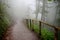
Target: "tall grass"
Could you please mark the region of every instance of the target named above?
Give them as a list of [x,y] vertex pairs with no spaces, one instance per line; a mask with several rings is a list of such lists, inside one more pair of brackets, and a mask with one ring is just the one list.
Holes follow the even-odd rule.
[[[46,28],[41,28],[41,34],[42,40],[54,40],[54,32],[50,30],[49,30]],[[31,22],[31,26],[30,27],[30,22],[28,22],[29,28],[30,29],[34,30],[34,33],[35,31],[38,35],[39,31],[39,25],[40,24]]]

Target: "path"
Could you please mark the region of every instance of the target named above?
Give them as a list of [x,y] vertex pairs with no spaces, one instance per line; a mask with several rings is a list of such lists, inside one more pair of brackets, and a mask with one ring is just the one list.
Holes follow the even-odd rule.
[[17,21],[16,25],[15,23],[14,26],[13,26],[8,30],[10,31],[8,31],[6,32],[10,35],[6,36],[5,40],[38,40],[38,37],[32,32],[21,22]]

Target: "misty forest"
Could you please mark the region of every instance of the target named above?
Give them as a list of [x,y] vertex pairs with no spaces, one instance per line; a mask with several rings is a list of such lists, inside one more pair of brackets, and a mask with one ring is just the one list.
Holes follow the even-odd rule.
[[0,40],[60,40],[60,0],[0,0]]

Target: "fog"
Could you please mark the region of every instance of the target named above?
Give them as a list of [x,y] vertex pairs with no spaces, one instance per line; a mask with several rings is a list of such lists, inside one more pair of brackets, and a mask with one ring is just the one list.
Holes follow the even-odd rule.
[[[34,5],[35,7],[35,2],[34,4],[35,0],[2,0],[2,2],[6,4],[7,5],[8,5],[6,9],[7,9],[8,14],[16,21],[17,20],[21,20],[25,18],[26,18],[29,13],[28,11],[28,7],[29,7],[34,10],[35,10],[35,9]],[[32,6],[33,4],[34,6]],[[34,16],[35,16],[35,15],[34,14]]]
[[[35,19],[36,18],[35,11],[36,11],[36,0],[2,0],[2,2],[9,6],[7,6],[8,8],[6,8],[8,13],[15,22],[17,20],[20,20],[20,21],[26,18],[27,16],[28,18]],[[51,22],[52,23],[53,22],[54,23],[54,20],[55,20],[55,15],[57,14],[55,12],[56,11],[56,8],[55,7],[52,7],[52,8],[48,8],[48,14],[47,15],[46,21],[48,21],[49,23]],[[38,19],[41,20],[41,14],[40,13],[38,14]],[[54,3],[52,4],[51,5],[54,6]],[[40,2],[41,5],[40,6],[43,4]],[[50,5],[50,4],[49,4]],[[45,16],[44,17],[45,17]]]

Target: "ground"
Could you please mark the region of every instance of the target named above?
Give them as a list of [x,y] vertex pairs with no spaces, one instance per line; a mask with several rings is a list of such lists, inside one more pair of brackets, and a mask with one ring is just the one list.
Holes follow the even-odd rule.
[[8,29],[6,34],[4,35],[6,35],[4,39],[5,40],[38,40],[37,34],[36,36],[35,33],[31,31],[26,27],[22,21],[17,21],[13,26]]

